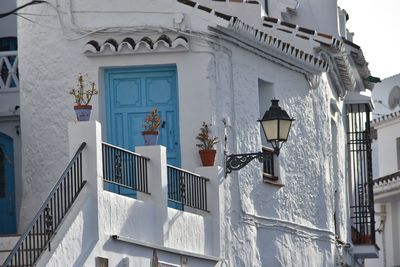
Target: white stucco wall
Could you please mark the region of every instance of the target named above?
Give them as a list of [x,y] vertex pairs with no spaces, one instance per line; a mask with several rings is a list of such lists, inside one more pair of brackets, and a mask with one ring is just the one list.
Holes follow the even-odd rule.
[[[375,186],[375,195],[376,209],[377,213],[375,217],[376,221],[376,228],[382,229],[377,235],[377,244],[381,249],[380,258],[376,260],[368,260],[366,266],[396,266],[400,264],[400,257],[397,252],[400,248],[400,235],[399,231],[400,213],[399,191],[397,182],[392,183],[382,184]],[[377,132],[377,139],[375,142],[377,152],[373,155],[379,166],[379,173],[374,177],[377,178],[394,173],[398,171],[398,167],[397,140],[400,136],[400,118],[396,117],[385,117],[375,121],[373,125]],[[382,94],[376,94],[379,96],[385,95],[385,87],[382,87]],[[391,113],[388,108],[385,113]],[[391,90],[393,84],[389,85]],[[394,82],[390,78],[388,81]],[[397,79],[395,75],[393,79]]]
[[377,142],[379,159],[378,157],[379,167],[379,177],[386,175],[391,174],[398,171],[397,160],[397,146],[396,139],[400,137],[400,118],[396,118],[384,123],[373,126],[377,129],[378,133],[378,138]]
[[273,0],[268,0],[268,12],[269,16],[278,18],[285,21],[323,33],[329,34],[335,37],[339,37],[338,26],[337,1],[327,0],[291,0],[287,1]]
[[[373,146],[374,178],[378,178],[398,171],[396,139],[400,137],[400,119],[383,116],[386,114],[397,112],[400,107],[398,106],[393,109],[389,108],[389,94],[394,86],[399,86],[400,82],[400,75],[396,75],[383,79],[382,82],[377,84],[372,94],[375,106],[375,110],[373,112],[375,120],[372,125],[377,131],[377,140],[374,140]],[[382,186],[376,186],[375,191],[376,228],[380,228],[382,231],[376,233],[377,237],[377,244],[381,249],[380,254],[380,258],[375,260],[370,259],[366,261],[366,267],[383,266],[396,266],[400,264],[400,259],[397,252],[400,245],[399,229],[398,225],[400,220],[399,214],[399,194],[397,189],[393,190],[396,184],[392,185],[388,184],[384,190],[377,188]]]
[[398,266],[400,263],[400,257],[398,252],[400,248],[400,234],[398,225],[400,221],[400,201],[398,200],[398,196],[394,196],[394,197],[382,199],[378,198],[376,208],[377,213],[376,220],[377,222],[376,227],[382,231],[377,232],[377,244],[381,250],[379,259],[369,259],[365,262],[367,267],[384,266]]
[[[260,140],[253,137],[259,134],[259,124],[255,121],[259,118],[258,99],[258,78],[271,83],[276,93],[275,97],[281,100],[281,104],[295,120],[289,141],[285,144],[279,157],[279,167],[280,178],[286,187],[280,188],[262,183],[259,165],[255,162],[250,165],[258,168],[248,167],[230,176],[226,182],[226,209],[228,213],[226,220],[227,238],[233,247],[226,247],[229,260],[236,266],[242,266],[251,263],[256,266],[266,264],[273,266],[295,266],[299,264],[305,266],[317,266],[333,264],[333,230],[334,192],[339,191],[340,223],[341,239],[348,240],[347,210],[344,175],[344,153],[345,139],[341,114],[333,115],[337,121],[338,134],[332,137],[330,127],[330,104],[331,90],[325,76],[318,77],[318,84],[312,89],[304,76],[228,45],[228,49],[218,52],[215,65],[219,76],[214,86],[223,90],[216,90],[214,99],[213,109],[217,115],[216,123],[227,117],[232,126],[227,129],[229,153],[244,153],[260,150]],[[337,144],[339,148],[336,165],[340,168],[334,176],[332,169],[332,138],[337,138]],[[302,238],[293,233],[293,228],[304,230],[307,234]],[[299,254],[287,253],[289,251],[299,251]],[[316,235],[319,241],[313,240]],[[224,131],[221,125],[219,131]]]
[[[0,38],[5,37],[17,37],[17,16],[15,15],[11,15],[4,18],[1,18],[0,29]],[[1,1],[0,4],[0,13],[5,13],[10,11],[16,8],[17,6],[17,0],[8,0],[6,1]]]
[[[105,36],[96,34],[81,37],[68,29],[51,30],[20,20],[21,106],[21,121],[24,138],[23,147],[23,185],[24,205],[21,211],[22,226],[27,224],[42,200],[67,163],[68,153],[66,130],[67,121],[74,121],[73,100],[67,93],[75,83],[76,74],[80,72],[86,73],[99,84],[100,93],[103,89],[103,68],[163,64],[176,64],[178,73],[182,168],[194,170],[200,163],[195,146],[195,136],[202,121],[212,121],[214,133],[223,140],[226,131],[228,153],[247,153],[261,150],[258,120],[259,116],[258,79],[273,84],[275,97],[281,100],[280,104],[295,120],[288,142],[284,146],[279,157],[279,179],[285,186],[281,188],[263,183],[259,163],[255,162],[238,172],[230,175],[223,181],[225,206],[222,225],[220,230],[223,234],[221,255],[233,266],[333,266],[335,253],[333,213],[336,207],[340,214],[338,223],[341,240],[349,242],[345,169],[345,144],[343,114],[331,112],[331,98],[336,99],[340,110],[343,104],[335,96],[326,74],[306,76],[216,38],[209,42],[197,33],[189,36],[190,51],[175,53],[153,53],[123,56],[85,57],[81,49],[88,40],[95,39],[103,42],[108,36],[120,40],[127,36],[159,36],[160,32],[152,30],[146,33],[137,29],[116,29]],[[97,27],[151,25],[173,26],[173,14],[186,11],[185,18],[188,27],[202,31],[207,29],[208,17],[189,16],[194,13],[190,8],[167,1],[139,1],[135,7],[126,1],[111,4],[107,1],[74,1],[74,9],[86,11],[73,16],[74,24],[93,30]],[[204,241],[209,233],[200,231],[209,219],[190,214],[184,215],[168,210],[168,222],[173,221],[178,214],[175,225],[168,225],[171,235],[168,240],[183,247],[211,252]],[[105,196],[104,210],[117,212],[108,221],[109,229],[123,231],[128,235],[134,229],[144,235],[142,217],[139,224],[131,217],[137,213],[151,213],[151,208],[138,200],[126,209],[118,209],[113,196],[108,203]],[[105,91],[93,100],[92,118],[104,123]],[[188,224],[192,219],[197,230],[192,234],[198,237],[199,242],[195,244],[184,234],[181,240],[176,239],[183,224]],[[80,228],[85,219],[77,216],[77,230],[72,230],[70,238],[78,243],[83,234]],[[42,24],[59,25],[56,16],[41,17]],[[47,6],[34,6],[39,13],[54,15],[54,10]],[[223,166],[223,141],[218,146],[217,164]],[[67,1],[60,1],[60,8],[69,13]],[[332,134],[332,119],[336,121],[337,135]],[[119,247],[115,253],[106,254],[117,258]],[[224,130],[223,119],[230,125]],[[99,9],[115,11],[101,13]],[[152,239],[152,234],[146,234],[146,239]],[[66,24],[71,23],[66,15]],[[150,12],[151,16],[139,12]],[[39,40],[41,45],[33,45]]]

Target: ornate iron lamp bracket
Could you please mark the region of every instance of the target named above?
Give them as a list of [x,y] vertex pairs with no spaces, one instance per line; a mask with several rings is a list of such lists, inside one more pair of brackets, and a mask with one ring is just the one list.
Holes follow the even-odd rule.
[[228,174],[232,172],[232,171],[236,171],[241,169],[247,165],[250,162],[255,159],[257,159],[261,162],[264,162],[266,158],[266,154],[262,152],[255,152],[257,153],[237,154],[227,155],[226,158],[226,174]]

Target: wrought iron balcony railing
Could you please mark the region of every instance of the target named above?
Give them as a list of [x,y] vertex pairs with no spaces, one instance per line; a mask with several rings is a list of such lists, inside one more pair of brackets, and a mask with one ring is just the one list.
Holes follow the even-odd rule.
[[138,154],[103,142],[102,147],[103,169],[103,178],[105,185],[105,189],[119,194],[133,197],[136,196],[136,190],[145,193],[149,193],[148,188],[148,183],[147,162],[149,159]]
[[202,210],[204,211],[208,211],[207,206],[207,183],[209,179],[196,174],[178,168],[167,164],[168,186],[168,200],[182,205]]

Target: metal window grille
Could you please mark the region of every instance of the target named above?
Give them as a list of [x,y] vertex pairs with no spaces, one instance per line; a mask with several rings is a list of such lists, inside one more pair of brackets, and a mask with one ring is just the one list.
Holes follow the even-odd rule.
[[349,172],[351,188],[351,202],[352,238],[354,244],[375,244],[375,232],[374,209],[373,184],[372,173],[371,139],[370,116],[370,107],[366,104],[352,104],[347,106],[348,126],[347,136],[349,155]]
[[187,171],[169,165],[167,166],[168,186],[168,200],[175,202],[194,208],[202,210],[207,211],[207,183],[209,179]]

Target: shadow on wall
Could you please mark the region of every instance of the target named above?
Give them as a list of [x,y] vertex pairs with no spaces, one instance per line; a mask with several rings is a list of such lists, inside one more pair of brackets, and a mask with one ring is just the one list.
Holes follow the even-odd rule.
[[318,221],[319,218],[328,218],[327,214],[319,214],[325,211],[319,207],[329,206],[328,197],[321,197],[321,192],[328,192],[330,173],[329,160],[332,148],[325,144],[330,144],[330,121],[325,118],[330,117],[330,91],[329,84],[323,78],[315,80],[312,89],[305,78],[297,79],[298,84],[277,92],[276,97],[282,100],[282,107],[295,119],[287,142],[284,146],[279,157],[279,178],[285,186],[280,188],[262,183],[262,176],[254,171],[242,174],[250,178],[260,177],[254,184],[249,199],[258,204],[254,208],[258,215],[289,220],[296,222],[299,218],[310,221],[314,225],[325,227],[326,223]]
[[[201,215],[177,210],[165,207],[165,209],[168,209],[166,218],[160,218],[159,213],[159,207],[155,207],[151,201],[147,200],[143,201],[121,196],[113,193],[104,191],[104,207],[103,211],[104,221],[104,232],[107,233],[109,238],[103,246],[104,250],[121,254],[123,251],[127,255],[140,257],[143,255],[132,249],[132,246],[140,248],[138,245],[125,243],[125,245],[120,241],[111,240],[111,235],[117,235],[137,240],[186,251],[191,251],[197,253],[207,253],[213,256],[213,242],[214,242],[212,230],[212,216],[207,214]],[[164,225],[167,224],[167,229],[164,233]],[[191,231],[182,231],[182,229],[191,229]]]
[[[74,261],[73,267],[79,267],[83,266],[95,247],[99,239],[98,224],[97,217],[98,219],[97,213],[95,217],[91,211],[90,213],[91,207],[90,202],[97,205],[97,201],[90,200],[86,205],[86,211],[81,211],[83,218],[83,231],[81,239],[82,243],[82,248],[78,258]],[[74,216],[68,215],[74,217]]]
[[[257,231],[257,247],[264,247],[269,253],[260,255],[261,257],[262,266],[307,266],[311,267],[330,266],[334,265],[335,261],[334,256],[334,246],[329,238],[326,238],[317,234],[293,235],[293,230],[288,228],[281,231],[271,230],[273,231],[267,231],[269,230],[264,228]],[[324,240],[316,240],[316,238],[326,239]]]

